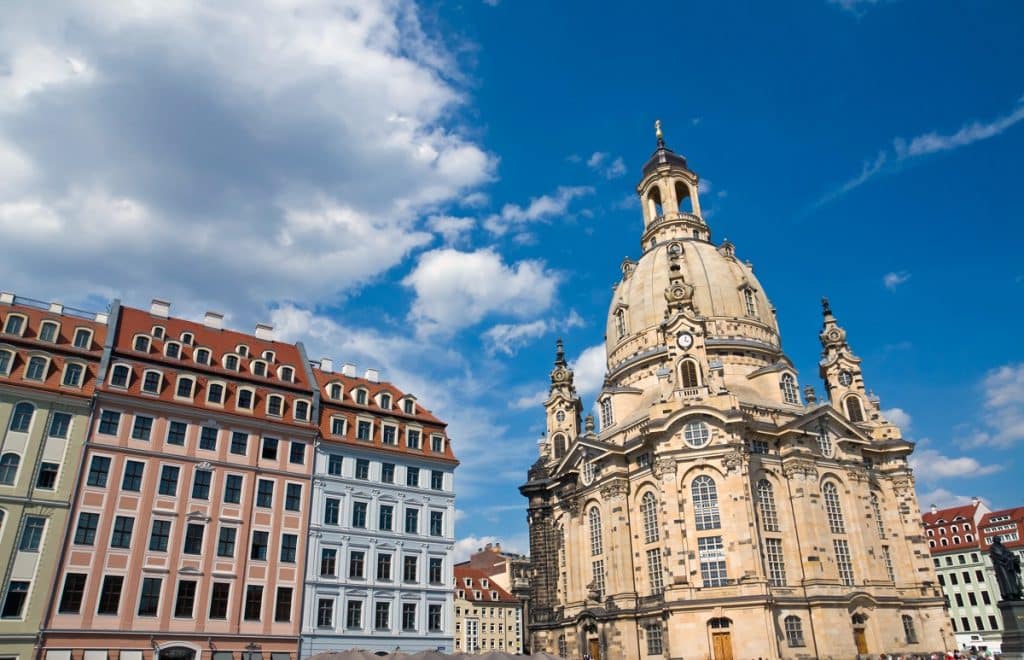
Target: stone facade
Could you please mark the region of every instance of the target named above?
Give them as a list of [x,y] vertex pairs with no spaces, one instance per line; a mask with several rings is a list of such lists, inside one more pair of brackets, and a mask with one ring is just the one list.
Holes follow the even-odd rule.
[[941,649],[951,643],[951,633],[925,541],[907,458],[914,448],[882,414],[879,400],[866,389],[860,363],[826,301],[823,310],[821,373],[828,399],[820,402],[809,387],[801,395],[794,367],[783,351],[774,309],[749,264],[740,260],[732,243],[713,244],[697,198],[698,178],[682,157],[666,148],[659,132],[659,143],[637,188],[643,207],[642,257],[624,261],[608,314],[606,379],[597,399],[600,427],[583,410],[560,342],[545,408],[548,430],[521,492],[527,498],[531,543],[531,649],[571,658],[745,658],[850,657],[871,652],[921,652]]

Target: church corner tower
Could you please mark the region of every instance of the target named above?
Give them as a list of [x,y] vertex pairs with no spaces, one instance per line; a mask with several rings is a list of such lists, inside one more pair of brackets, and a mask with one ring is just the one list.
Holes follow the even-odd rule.
[[819,401],[809,385],[801,392],[797,371],[783,349],[774,307],[750,263],[741,259],[730,240],[715,244],[699,203],[699,177],[684,157],[668,147],[658,121],[655,150],[644,165],[636,192],[642,203],[639,254],[622,260],[606,318],[606,377],[596,399],[597,419],[585,417],[560,340],[557,344],[539,456],[520,491],[528,500],[531,559],[530,648],[568,658],[731,657],[850,657],[871,652],[921,652],[946,646],[950,636],[942,599],[923,541],[908,457],[914,449],[883,416],[877,398],[865,387],[859,361],[825,301],[820,370],[828,402]]

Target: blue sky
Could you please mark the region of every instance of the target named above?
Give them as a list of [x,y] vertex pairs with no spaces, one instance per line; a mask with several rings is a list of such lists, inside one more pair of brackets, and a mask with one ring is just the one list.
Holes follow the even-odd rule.
[[447,419],[462,465],[457,476],[459,552],[496,538],[515,549],[526,549],[525,515],[518,489],[544,426],[541,405],[556,336],[563,336],[588,407],[603,375],[603,332],[610,292],[623,256],[637,256],[641,222],[633,194],[640,166],[654,147],[653,120],[661,118],[667,140],[703,178],[702,204],[716,241],[728,237],[755,268],[778,312],[786,350],[800,370],[801,384],[817,385],[819,298],[826,294],[864,365],[866,381],[918,445],[915,460],[921,504],[948,504],[976,494],[997,507],[1019,504],[1012,485],[1024,442],[1023,223],[1017,179],[1024,142],[1024,6],[1009,2],[815,1],[784,3],[550,3],[504,0],[255,3],[236,0],[213,5],[38,2],[13,7],[0,29],[0,238],[8,248],[0,267],[1,289],[95,308],[112,295],[139,306],[164,296],[177,314],[197,318],[207,309],[222,310],[237,329],[270,320],[283,338],[304,340],[310,354],[377,369]]

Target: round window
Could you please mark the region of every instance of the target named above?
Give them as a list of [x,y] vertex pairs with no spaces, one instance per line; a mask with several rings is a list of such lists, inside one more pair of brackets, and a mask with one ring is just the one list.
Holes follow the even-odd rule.
[[702,447],[707,444],[710,438],[710,431],[707,425],[703,422],[699,421],[695,421],[685,425],[684,430],[684,438],[687,445],[696,448]]

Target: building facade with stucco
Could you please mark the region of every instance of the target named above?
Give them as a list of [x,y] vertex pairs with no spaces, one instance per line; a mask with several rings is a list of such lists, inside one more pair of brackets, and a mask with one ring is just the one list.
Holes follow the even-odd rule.
[[624,259],[606,320],[607,373],[597,400],[598,422],[583,413],[560,342],[545,403],[546,433],[521,491],[528,500],[531,567],[530,649],[572,658],[659,658],[852,657],[865,653],[934,651],[952,645],[952,633],[924,538],[908,457],[914,448],[884,416],[835,315],[824,302],[819,371],[825,395],[800,387],[798,374],[783,349],[775,312],[764,287],[730,241],[715,243],[699,206],[698,177],[682,156],[667,148],[659,132],[657,149],[645,165],[637,190],[643,209],[640,257]]

